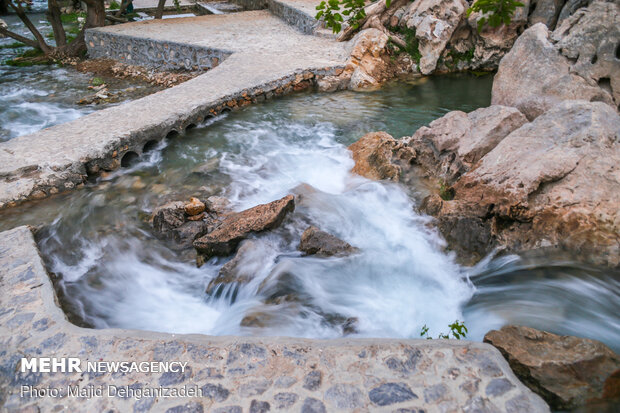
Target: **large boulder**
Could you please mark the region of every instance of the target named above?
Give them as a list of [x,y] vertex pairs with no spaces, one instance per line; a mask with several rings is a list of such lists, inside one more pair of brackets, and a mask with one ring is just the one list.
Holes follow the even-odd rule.
[[569,61],[574,61],[571,70],[583,78],[596,84],[612,96],[616,107],[620,107],[620,1],[612,2],[595,1],[589,7],[580,9],[562,23],[551,35],[552,40],[556,42],[556,46]]
[[615,107],[611,95],[606,91],[598,86],[595,81],[586,79],[571,71],[571,65],[568,59],[562,55],[551,39],[549,30],[545,25],[539,23],[526,30],[518,39],[509,53],[502,59],[495,77],[492,90],[492,104],[516,107],[531,120],[535,118],[564,100],[579,99],[590,101],[601,101]]
[[451,184],[463,174],[471,169],[479,160],[496,146],[506,136],[527,122],[525,116],[515,108],[495,105],[485,108],[481,108],[469,113],[458,111],[453,111],[430,123],[428,127],[422,127],[410,138],[406,138],[405,142],[415,151],[415,162],[423,167],[429,175]]
[[346,242],[338,238],[333,235],[319,229],[317,227],[311,226],[303,232],[298,249],[308,255],[328,256],[345,255],[355,252],[357,249]]
[[[460,237],[478,237],[487,243],[487,250],[476,251],[482,255],[491,247],[498,244],[515,251],[544,247],[571,251],[572,255],[595,263],[620,266],[620,215],[615,194],[620,193],[620,116],[611,106],[600,102],[568,101],[561,104],[511,133],[479,161],[475,168],[461,177],[454,186],[455,198],[451,201],[444,201],[435,196],[424,204],[426,211],[438,217],[442,226],[449,230],[445,235],[450,242],[458,241]],[[465,219],[469,221],[464,225],[456,225]]]
[[464,0],[420,0],[412,2],[401,18],[401,22],[409,29],[415,30],[415,36],[418,42],[418,48],[421,55],[419,66],[419,71],[423,74],[430,74],[435,70],[439,59],[457,27],[464,16],[469,4]]
[[401,142],[396,140],[390,135],[384,132],[373,132],[367,134],[348,147],[352,154],[355,164],[352,172],[370,179],[399,181],[403,165],[407,166],[411,161],[413,157],[413,151],[408,148]]
[[545,399],[552,409],[557,410],[573,409],[608,396],[604,392],[605,388],[610,389],[620,367],[620,357],[602,343],[594,340],[569,336],[562,336],[527,327],[510,325],[497,330],[491,331],[485,335],[484,341],[498,348],[509,363],[512,369],[525,385]]
[[223,256],[232,254],[236,249],[239,243],[250,235],[250,234],[273,229],[279,226],[289,212],[293,212],[295,204],[293,195],[288,195],[280,199],[266,204],[262,204],[238,213],[232,213],[224,217],[221,223],[214,230],[203,236],[195,240],[193,244],[197,251],[205,258],[218,255]]

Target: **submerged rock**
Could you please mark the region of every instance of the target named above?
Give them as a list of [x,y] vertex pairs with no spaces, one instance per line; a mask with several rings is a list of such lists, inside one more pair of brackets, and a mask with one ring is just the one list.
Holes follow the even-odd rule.
[[569,59],[562,55],[556,45],[552,42],[548,28],[542,24],[536,24],[524,32],[518,39],[512,49],[502,60],[494,80],[492,91],[492,104],[516,107],[527,116],[530,121],[565,100],[576,99],[605,102],[616,109],[610,93],[597,85],[595,80],[584,78],[574,71]]
[[324,231],[319,230],[317,227],[311,226],[304,231],[301,237],[301,241],[299,245],[298,249],[308,255],[330,256],[339,255],[346,255],[357,251],[357,249],[346,242]]
[[[484,341],[498,348],[508,361],[512,369],[525,385],[545,399],[552,409],[557,410],[573,409],[598,399],[604,398],[604,388],[611,389],[613,386],[612,382],[620,367],[620,357],[602,343],[593,340],[571,336],[562,336],[522,326],[509,325],[497,330],[491,331],[485,335]],[[607,390],[608,394],[612,395],[613,391]]]
[[274,229],[284,220],[286,214],[293,211],[295,204],[293,195],[289,195],[281,199],[269,203],[256,206],[238,213],[231,213],[224,218],[217,228],[205,235],[195,240],[193,244],[197,251],[205,257],[209,257],[218,255],[222,256],[229,255],[235,251],[239,243],[253,233]]
[[258,247],[257,241],[247,240],[242,243],[234,257],[223,266],[220,270],[217,277],[212,280],[207,287],[206,293],[210,295],[214,294],[219,286],[235,283],[245,284],[254,278],[254,277],[261,269],[263,262],[261,258],[262,252]]
[[414,155],[412,150],[405,146],[402,142],[398,141],[388,134],[384,132],[373,132],[367,134],[348,147],[352,154],[355,164],[351,172],[356,173],[369,179],[378,180],[386,179],[398,182],[399,181],[403,165],[409,165]]

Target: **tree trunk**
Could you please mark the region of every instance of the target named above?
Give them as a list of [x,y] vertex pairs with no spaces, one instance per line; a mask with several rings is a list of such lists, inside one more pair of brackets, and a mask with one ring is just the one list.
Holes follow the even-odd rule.
[[46,13],[46,16],[52,27],[55,41],[57,47],[62,47],[66,45],[66,34],[64,28],[62,24],[60,8],[58,4],[57,0],[48,0],[48,9]]
[[105,25],[105,6],[103,0],[83,0],[87,7],[87,12],[86,23],[84,27],[86,29],[88,28],[101,27]]
[[8,0],[0,0],[0,15],[4,15],[8,13]]
[[166,0],[159,0],[157,8],[154,19],[161,19],[163,15],[164,8]]
[[118,11],[116,12],[114,16],[120,18],[125,12],[131,0],[122,0],[121,4]]

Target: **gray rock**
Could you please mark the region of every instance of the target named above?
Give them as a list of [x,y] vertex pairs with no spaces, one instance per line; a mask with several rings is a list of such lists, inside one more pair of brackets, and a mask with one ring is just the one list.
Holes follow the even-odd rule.
[[296,403],[299,397],[296,393],[278,393],[274,396],[275,406],[276,409],[287,409]]
[[202,403],[196,402],[191,402],[186,404],[173,407],[166,410],[166,413],[203,413],[204,409]]
[[234,282],[244,284],[253,279],[256,274],[260,272],[261,268],[264,264],[263,255],[263,250],[258,249],[258,242],[251,240],[245,240],[240,246],[235,255],[232,259],[222,266],[217,277],[212,280],[207,286],[206,293],[211,295],[215,292],[216,288],[223,284],[230,284]]
[[360,408],[365,405],[364,399],[364,395],[360,389],[353,385],[349,384],[338,384],[329,388],[325,393],[325,400],[334,404],[335,404],[338,409],[351,409]]
[[270,405],[268,402],[264,401],[252,400],[250,405],[250,409],[249,412],[252,413],[265,413],[270,411]]
[[301,409],[301,413],[326,413],[326,409],[324,405],[320,400],[310,397],[305,399]]
[[417,394],[413,393],[408,385],[404,383],[386,383],[369,391],[369,399],[375,404],[379,406],[385,406],[402,402],[418,398]]
[[316,371],[312,371],[305,376],[303,383],[303,388],[308,389],[306,390],[314,391],[318,389],[321,385],[322,381],[322,374],[320,371],[314,370]]
[[229,397],[230,391],[219,384],[215,384],[207,383],[201,388],[203,396],[210,398],[217,402],[223,402]]
[[485,392],[487,396],[500,396],[509,391],[515,387],[510,381],[504,378],[497,379],[492,379],[486,387]]

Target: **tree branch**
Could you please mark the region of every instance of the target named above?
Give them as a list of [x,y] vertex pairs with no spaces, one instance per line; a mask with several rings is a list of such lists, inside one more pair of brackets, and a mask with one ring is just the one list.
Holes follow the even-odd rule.
[[0,28],[0,34],[10,37],[18,41],[23,43],[28,46],[34,47],[35,48],[39,48],[39,43],[35,40],[24,37],[18,34],[1,27]]
[[20,3],[15,4],[12,0],[9,0],[9,5],[15,12],[22,21],[31,32],[34,36],[38,43],[35,47],[41,49],[46,55],[51,51],[51,47],[46,43],[44,38],[34,24],[30,20],[27,16]]

